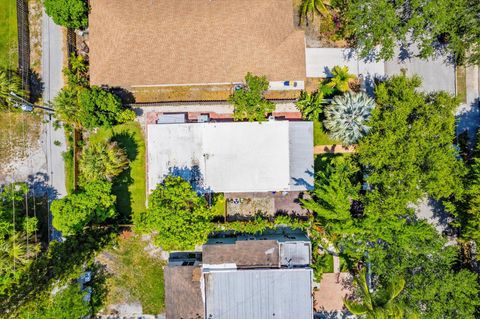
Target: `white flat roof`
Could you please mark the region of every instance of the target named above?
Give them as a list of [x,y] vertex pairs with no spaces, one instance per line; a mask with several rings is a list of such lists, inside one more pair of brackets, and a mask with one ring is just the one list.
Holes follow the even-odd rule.
[[148,142],[148,186],[151,191],[169,174],[179,175],[190,181],[201,191],[224,192],[257,192],[303,190],[313,188],[313,124],[308,122],[271,121],[262,123],[252,122],[192,123],[178,124],[152,124],[147,126]]

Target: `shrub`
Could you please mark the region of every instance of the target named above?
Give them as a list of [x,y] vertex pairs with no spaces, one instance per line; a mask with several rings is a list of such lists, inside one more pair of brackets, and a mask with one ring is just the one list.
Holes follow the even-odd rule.
[[325,117],[324,126],[330,131],[333,138],[342,140],[343,144],[350,145],[355,143],[370,130],[366,123],[370,117],[372,109],[374,108],[375,104],[374,100],[364,93],[356,93],[348,92],[341,96],[337,96],[333,99],[333,103],[325,108]]
[[265,76],[255,76],[248,72],[245,78],[246,87],[235,91],[228,99],[229,103],[234,104],[234,119],[237,120],[260,121],[266,120],[266,114],[275,111],[275,106],[272,102],[268,101],[263,97],[263,93],[268,89],[269,83]]

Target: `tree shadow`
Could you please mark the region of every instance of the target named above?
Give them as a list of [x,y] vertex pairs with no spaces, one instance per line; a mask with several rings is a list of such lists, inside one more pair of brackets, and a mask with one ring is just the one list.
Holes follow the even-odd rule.
[[[132,205],[132,195],[128,187],[132,185],[134,180],[132,174],[130,166],[119,175],[112,180],[112,192],[116,197],[116,207],[119,214],[119,223],[128,223],[131,221]],[[118,146],[124,149],[130,162],[134,161],[138,155],[138,144],[135,140],[135,136],[131,133],[125,131],[118,134],[114,134],[110,140],[117,142]]]
[[123,88],[119,87],[113,87],[109,90],[114,94],[121,98],[123,104],[129,105],[131,104],[135,104],[135,96],[129,91]]
[[34,103],[38,102],[41,98],[43,94],[44,90],[44,83],[40,76],[37,72],[31,70],[29,71],[30,81],[30,100],[33,104]]

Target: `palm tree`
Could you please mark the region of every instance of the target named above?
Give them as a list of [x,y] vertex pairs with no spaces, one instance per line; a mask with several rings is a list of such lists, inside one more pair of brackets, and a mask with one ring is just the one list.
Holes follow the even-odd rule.
[[324,126],[329,130],[332,137],[336,139],[340,139],[344,144],[349,145],[356,143],[361,137],[368,133],[369,128],[366,124],[371,115],[371,112],[375,105],[375,101],[364,92],[356,93],[348,92],[343,95],[334,97],[332,104],[325,108],[325,115]]
[[304,91],[302,91],[300,95],[299,99],[296,103],[297,108],[299,109],[302,114],[303,118],[311,121],[318,120],[320,115],[322,111],[322,106],[320,105],[324,102],[323,95],[319,90],[313,93],[309,93]]
[[366,318],[371,319],[388,319],[417,318],[416,314],[407,311],[400,303],[396,303],[395,299],[402,291],[405,285],[405,280],[401,278],[391,284],[383,291],[371,292],[367,284],[365,267],[363,268],[355,279],[355,281],[358,286],[362,301],[361,302],[345,299],[344,304],[351,313],[357,315],[366,315]]
[[8,70],[4,69],[0,69],[0,109],[9,109],[14,106],[14,102],[11,98],[11,91],[17,95],[22,97],[26,97],[26,93],[22,88],[22,82],[20,77],[15,72]]
[[336,89],[341,92],[347,92],[349,89],[349,85],[352,80],[356,79],[355,75],[349,73],[349,70],[347,66],[334,66],[331,72],[333,76],[330,80],[326,85],[332,88]]
[[309,15],[311,16],[312,22],[316,14],[322,15],[324,16],[329,14],[329,12],[327,6],[329,5],[329,1],[323,0],[302,0],[302,2],[299,7],[299,25],[300,25],[304,17],[307,27],[309,24]]
[[81,183],[102,180],[106,180],[110,181],[128,167],[129,161],[126,153],[124,149],[120,148],[116,142],[103,141],[105,142],[90,142],[84,150],[80,158],[79,164],[79,168],[81,180]]

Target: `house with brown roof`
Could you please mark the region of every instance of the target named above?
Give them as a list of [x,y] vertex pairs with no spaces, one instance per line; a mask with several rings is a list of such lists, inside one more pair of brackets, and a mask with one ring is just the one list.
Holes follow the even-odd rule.
[[124,88],[145,99],[155,100],[155,92],[160,92],[162,88],[183,87],[209,86],[218,89],[223,85],[230,90],[233,84],[243,82],[246,72],[268,76],[271,90],[298,90],[303,89],[306,73],[304,32],[296,28],[293,17],[294,13],[291,0],[241,0],[231,1],[209,0],[184,1],[174,0],[90,0],[91,12],[89,18],[89,38],[90,80],[92,85],[105,85]]
[[186,252],[172,253],[165,269],[165,302],[167,319],[214,319],[218,318],[227,319],[263,319],[267,318],[282,319],[313,319],[312,285],[313,277],[312,269],[308,267],[311,256],[311,243],[303,232],[284,229],[264,233],[260,236],[223,234],[212,237],[203,247],[202,252]]

